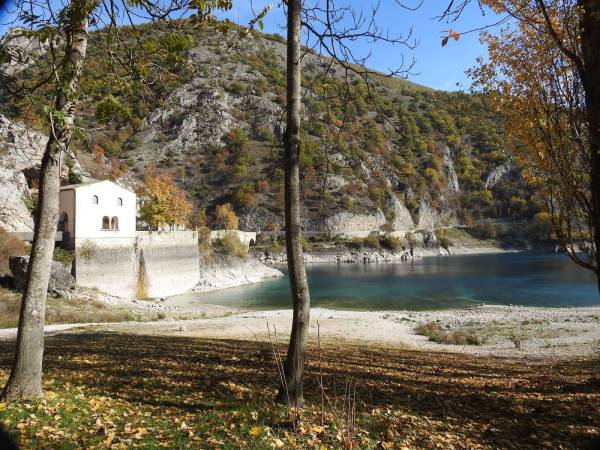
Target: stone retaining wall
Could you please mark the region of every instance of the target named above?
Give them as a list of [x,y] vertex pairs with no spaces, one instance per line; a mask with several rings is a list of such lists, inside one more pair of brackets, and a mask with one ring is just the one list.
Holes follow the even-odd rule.
[[120,238],[104,238],[76,240],[76,254],[73,271],[78,285],[97,289],[108,294],[130,298],[139,296],[156,297],[176,295],[188,291],[199,282],[199,255],[197,241],[197,233],[193,231],[156,231],[152,232],[137,232],[135,238],[124,239]]

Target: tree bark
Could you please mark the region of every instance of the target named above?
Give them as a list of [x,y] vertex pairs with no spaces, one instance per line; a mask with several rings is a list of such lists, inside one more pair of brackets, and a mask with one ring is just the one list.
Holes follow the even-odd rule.
[[47,292],[59,213],[59,196],[62,153],[67,150],[72,136],[72,128],[79,90],[78,85],[87,49],[88,15],[93,4],[87,0],[73,0],[66,11],[67,23],[63,31],[66,39],[64,56],[56,73],[58,79],[53,104],[53,110],[50,114],[51,126],[49,139],[43,156],[40,176],[39,193],[33,241],[25,288],[21,304],[14,365],[2,395],[5,400],[18,400],[34,398],[42,395],[42,364],[44,345],[44,326]]
[[285,186],[285,230],[288,270],[293,303],[293,318],[291,334],[286,358],[283,369],[283,379],[277,397],[278,401],[287,403],[291,406],[300,406],[303,402],[303,386],[306,344],[308,332],[310,309],[310,298],[302,247],[300,193],[300,158],[301,56],[300,37],[301,21],[300,16],[301,0],[288,0],[287,35],[287,123],[284,146]]
[[598,280],[598,288],[600,292],[600,164],[600,39],[600,0],[579,0],[582,7],[581,26],[581,42],[584,76],[585,98],[590,137],[591,177],[591,192],[593,216],[593,225],[595,269]]

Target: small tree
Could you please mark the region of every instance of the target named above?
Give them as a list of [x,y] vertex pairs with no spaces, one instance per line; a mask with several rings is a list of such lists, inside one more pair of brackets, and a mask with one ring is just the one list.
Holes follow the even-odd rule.
[[172,177],[168,173],[154,172],[146,177],[144,183],[136,192],[140,198],[140,217],[150,225],[156,227],[163,225],[168,225],[171,227],[178,224],[187,224],[190,220],[192,210],[192,206],[185,192],[174,184]]
[[216,227],[228,230],[234,230],[238,228],[239,223],[239,219],[230,203],[226,203],[216,207],[215,214],[215,223]]
[[532,230],[535,238],[541,240],[550,240],[552,235],[553,227],[551,214],[547,212],[542,212],[535,214],[533,219]]

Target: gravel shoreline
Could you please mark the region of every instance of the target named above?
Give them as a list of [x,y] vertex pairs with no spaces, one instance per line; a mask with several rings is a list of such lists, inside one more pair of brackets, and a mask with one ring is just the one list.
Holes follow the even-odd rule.
[[[529,359],[561,359],[598,357],[600,340],[600,307],[564,308],[549,308],[483,305],[464,309],[432,311],[347,311],[316,308],[311,309],[310,340],[314,346],[318,330],[323,345],[330,346],[340,344],[403,347],[417,350],[458,352],[482,356],[495,356]],[[220,306],[201,305],[206,318],[186,320],[165,320],[150,322],[133,322],[98,324],[49,325],[45,331],[53,333],[88,330],[130,334],[269,341],[269,332],[282,344],[289,336],[292,314],[292,310],[246,311],[231,309]],[[434,342],[416,332],[415,328],[420,324],[434,322],[451,329],[464,326],[495,330],[501,330],[490,341],[479,345],[451,345]],[[525,331],[518,349],[512,340],[503,334],[507,329],[511,332],[521,329]],[[0,338],[15,339],[16,329],[0,330]]]

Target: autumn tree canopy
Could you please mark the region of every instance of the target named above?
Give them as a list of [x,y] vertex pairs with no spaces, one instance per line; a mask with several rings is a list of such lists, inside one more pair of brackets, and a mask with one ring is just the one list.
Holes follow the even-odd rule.
[[[586,101],[586,86],[578,63],[582,50],[579,29],[581,11],[574,2],[521,2],[517,13],[520,20],[503,27],[499,33],[483,32],[482,39],[488,47],[488,60],[479,59],[478,66],[469,72],[476,84],[484,91],[496,112],[502,116],[507,131],[514,140],[514,147],[526,175],[544,196],[560,241],[574,260],[581,265],[596,272],[598,268],[595,248],[592,167],[592,149]],[[515,7],[513,2],[506,0],[485,1],[498,13],[505,13]]]
[[228,230],[233,230],[238,228],[239,223],[239,219],[230,203],[225,203],[216,207],[215,214],[214,222],[216,227]]
[[190,220],[192,209],[192,203],[188,200],[186,192],[176,186],[171,175],[163,172],[153,171],[144,179],[144,184],[137,189],[137,193],[140,198],[140,218],[153,227],[181,225],[187,224]]

